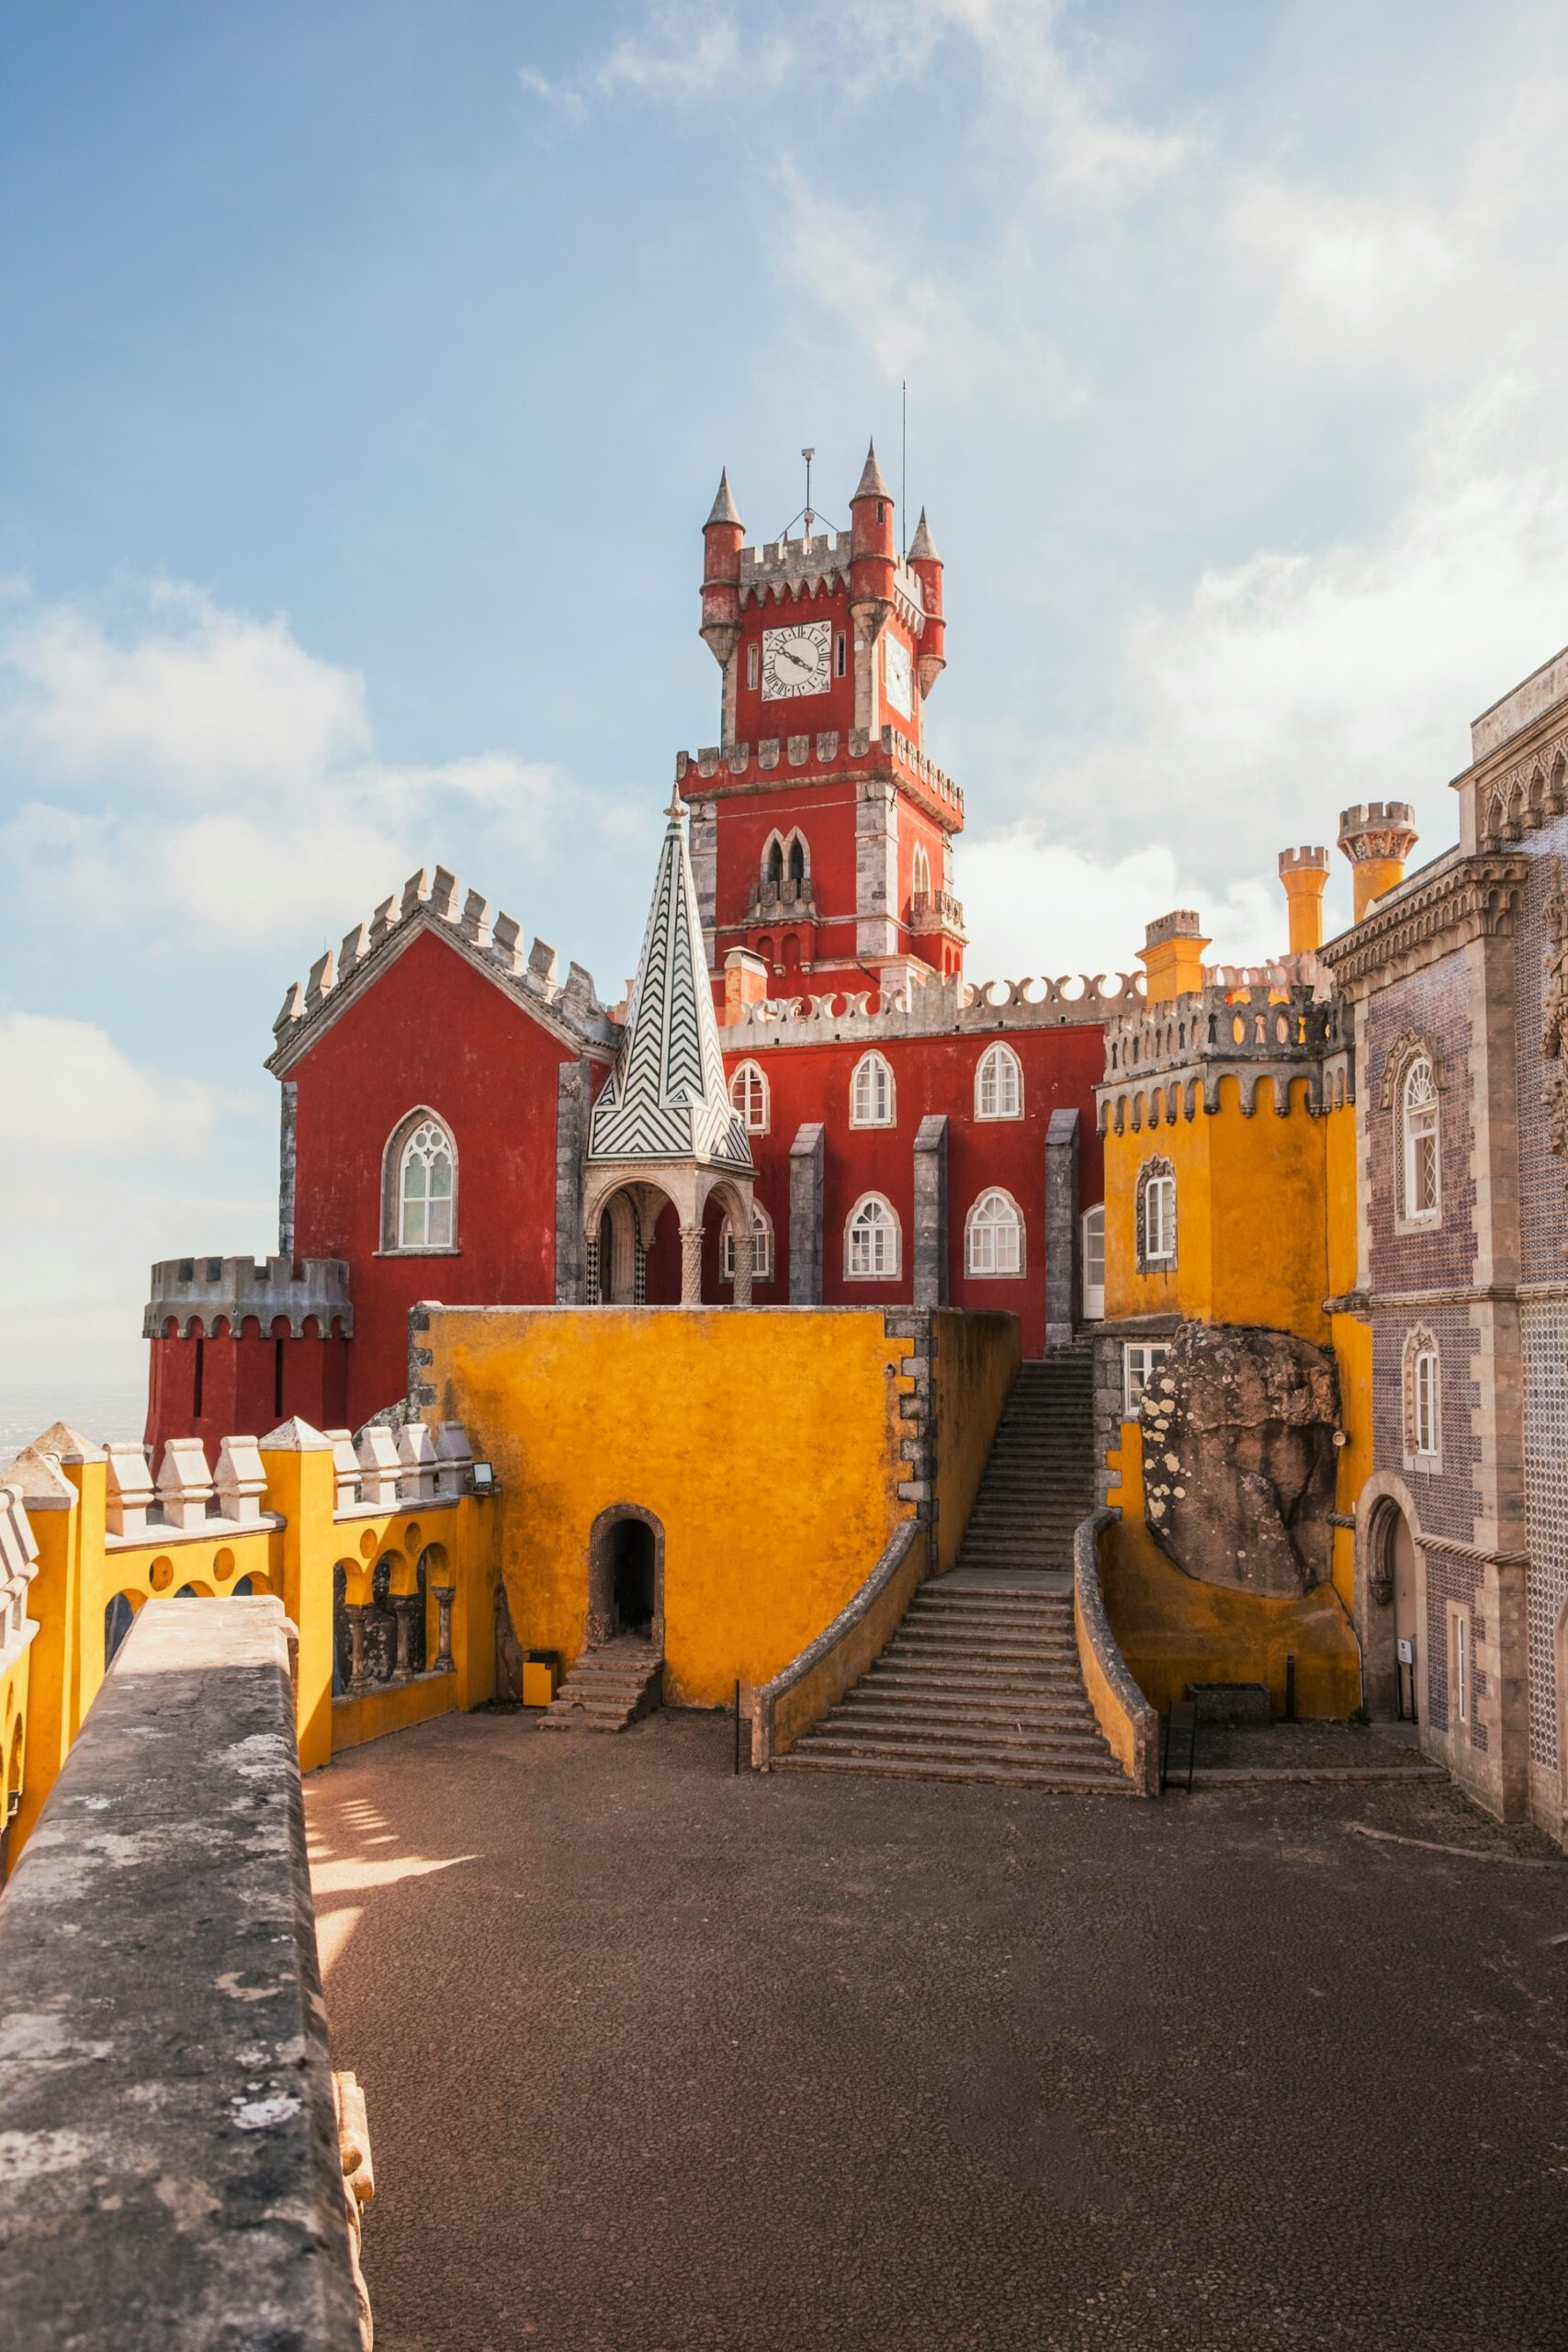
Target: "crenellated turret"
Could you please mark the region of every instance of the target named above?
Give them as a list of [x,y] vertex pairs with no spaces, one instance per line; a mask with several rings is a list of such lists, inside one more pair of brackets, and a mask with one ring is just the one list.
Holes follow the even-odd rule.
[[739,559],[745,528],[724,469],[704,531],[705,549],[701,634],[722,666],[730,660],[739,631]]
[[873,442],[857,488],[851,500],[852,538],[850,604],[861,636],[867,646],[874,644],[893,607],[897,571],[895,503],[881,473]]
[[915,536],[908,553],[908,565],[919,580],[924,594],[926,623],[919,640],[916,667],[921,696],[928,696],[945,664],[945,627],[942,599],[943,564],[931,536],[925,511],[922,507]]

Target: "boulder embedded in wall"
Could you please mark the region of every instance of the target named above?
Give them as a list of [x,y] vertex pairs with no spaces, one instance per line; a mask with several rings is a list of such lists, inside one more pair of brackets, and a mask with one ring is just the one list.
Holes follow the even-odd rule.
[[1179,1327],[1167,1361],[1145,1392],[1140,1408],[1146,1524],[1161,1550],[1194,1579],[1262,1595],[1299,1598],[1329,1576],[1339,1405],[1337,1366],[1330,1353],[1283,1330],[1258,1327],[1185,1323]]

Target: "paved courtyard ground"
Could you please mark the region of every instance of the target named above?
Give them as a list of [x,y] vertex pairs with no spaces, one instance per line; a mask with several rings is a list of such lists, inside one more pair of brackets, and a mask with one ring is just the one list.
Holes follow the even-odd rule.
[[947,2352],[947,2347],[1415,2347],[1495,2352],[1568,2346],[1568,1871],[1542,1842],[1490,1826],[1444,1784],[1225,1786],[1151,1804],[860,1779],[731,1776],[729,1727],[715,1718],[660,1715],[623,1737],[541,1736],[527,1716],[447,1718],[348,1755],[307,1785],[335,2060],[366,2084],[378,2187],[365,2245],[380,2352],[614,2346],[614,2352]]

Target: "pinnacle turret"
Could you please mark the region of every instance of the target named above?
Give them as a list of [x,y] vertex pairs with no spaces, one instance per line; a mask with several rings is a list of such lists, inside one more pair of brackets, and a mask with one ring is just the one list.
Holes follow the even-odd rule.
[[942,560],[931,533],[925,510],[922,506],[915,535],[908,551],[909,562],[927,561],[940,563]]
[[852,496],[852,503],[863,498],[874,497],[886,500],[890,499],[891,494],[883,478],[876,457],[874,439],[868,447],[868,454],[858,486]]
[[705,528],[716,525],[744,526],[728,481],[728,471],[725,468],[721,472],[720,482]]

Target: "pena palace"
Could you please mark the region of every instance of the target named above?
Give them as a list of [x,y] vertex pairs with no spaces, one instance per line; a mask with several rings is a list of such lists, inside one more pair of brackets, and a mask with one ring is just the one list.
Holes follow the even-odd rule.
[[953,867],[964,797],[925,751],[926,706],[945,665],[942,564],[925,515],[900,556],[892,499],[873,450],[850,503],[852,525],[750,547],[726,476],[705,527],[700,631],[720,667],[718,742],[675,760],[676,787],[637,993],[605,1007],[590,977],[442,868],[417,874],[289,992],[275,1029],[282,1131],[278,1256],[169,1261],[153,1276],[149,1440],[263,1430],[296,1412],[320,1426],[357,1425],[404,1393],[409,1309],[417,1302],[954,1305],[1008,1308],[1021,1318],[1025,1355],[1044,1353],[1049,1315],[1098,1314],[1100,1167],[1093,1106],[1109,1001],[1089,985],[969,986]]

